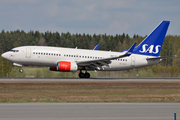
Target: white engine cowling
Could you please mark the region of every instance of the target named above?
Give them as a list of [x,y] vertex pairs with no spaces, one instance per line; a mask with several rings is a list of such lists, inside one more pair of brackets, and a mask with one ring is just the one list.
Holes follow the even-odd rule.
[[74,62],[64,61],[60,61],[57,63],[57,67],[50,67],[49,70],[53,71],[57,71],[70,72],[76,72],[78,69],[78,67],[76,63]]

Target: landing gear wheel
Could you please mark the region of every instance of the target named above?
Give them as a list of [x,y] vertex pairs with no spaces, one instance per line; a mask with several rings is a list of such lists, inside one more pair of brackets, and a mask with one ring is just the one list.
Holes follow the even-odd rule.
[[90,74],[87,72],[84,74],[85,78],[90,78]]
[[81,72],[80,71],[79,76],[80,78],[84,78],[85,76],[85,74]]
[[18,71],[22,73],[23,71],[23,69],[21,69]]

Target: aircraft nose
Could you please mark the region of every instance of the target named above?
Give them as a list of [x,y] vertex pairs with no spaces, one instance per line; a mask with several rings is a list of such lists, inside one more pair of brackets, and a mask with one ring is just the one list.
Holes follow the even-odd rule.
[[4,58],[5,54],[4,53],[0,56],[3,58]]
[[7,58],[7,53],[4,53],[0,56],[5,59]]

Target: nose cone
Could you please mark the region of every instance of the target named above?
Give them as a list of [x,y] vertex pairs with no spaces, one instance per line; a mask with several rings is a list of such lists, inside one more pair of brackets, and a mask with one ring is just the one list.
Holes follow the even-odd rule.
[[1,56],[2,58],[7,59],[8,56],[7,53],[3,53]]
[[1,56],[3,59],[5,55],[5,54],[4,52]]

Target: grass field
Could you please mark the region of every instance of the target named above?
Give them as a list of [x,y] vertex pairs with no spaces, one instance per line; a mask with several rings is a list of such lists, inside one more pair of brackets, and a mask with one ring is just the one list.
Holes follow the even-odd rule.
[[[150,67],[145,67],[147,68],[142,68],[137,70],[121,71],[88,71],[91,75],[91,77],[96,78],[173,78],[180,78],[180,73],[174,69],[176,72],[173,71],[172,68],[168,68],[168,67],[162,70],[158,70],[162,72],[153,72],[153,69]],[[24,71],[25,72],[21,73],[19,71],[19,67],[13,67],[13,68],[10,73],[5,75],[5,77],[16,78],[78,78],[79,71],[75,72],[57,72],[51,71],[47,68],[49,67],[23,67]],[[158,66],[154,67],[157,68],[158,68]]]
[[144,82],[0,82],[0,102],[180,102],[180,82]]

